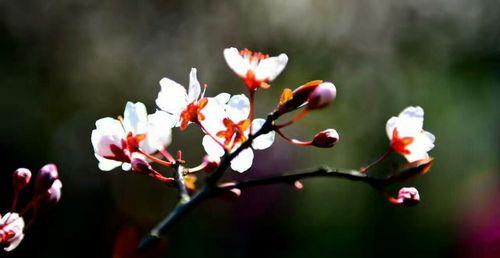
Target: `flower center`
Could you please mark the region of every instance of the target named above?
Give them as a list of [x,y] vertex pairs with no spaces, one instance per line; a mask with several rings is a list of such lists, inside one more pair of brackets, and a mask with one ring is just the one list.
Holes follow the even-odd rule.
[[397,152],[403,155],[407,155],[411,153],[407,148],[414,140],[414,138],[412,137],[404,137],[400,138],[399,135],[397,128],[394,128],[391,143],[391,147]]
[[232,149],[235,145],[243,142],[246,141],[245,131],[249,128],[250,124],[250,120],[246,119],[236,124],[231,120],[227,118],[223,119],[223,123],[226,128],[226,130],[220,131],[216,134],[218,138],[219,137],[224,138],[224,145],[230,149]]
[[181,130],[185,130],[190,122],[197,123],[204,120],[205,118],[201,111],[207,104],[208,102],[208,98],[204,98],[197,102],[195,101],[191,102],[181,114],[181,123],[180,128]]

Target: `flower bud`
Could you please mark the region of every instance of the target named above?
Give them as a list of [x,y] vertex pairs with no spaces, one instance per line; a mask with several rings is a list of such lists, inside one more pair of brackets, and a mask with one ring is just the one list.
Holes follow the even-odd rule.
[[316,134],[311,144],[316,147],[323,148],[330,148],[334,146],[339,140],[339,136],[336,130],[334,129],[327,129]]
[[410,207],[416,205],[420,202],[420,198],[419,193],[417,189],[413,187],[403,187],[405,188],[401,188],[398,194],[398,203],[402,205],[403,206]]
[[143,174],[148,174],[152,173],[152,166],[145,160],[141,158],[132,158],[131,163],[132,170],[135,172]]
[[20,168],[16,170],[13,175],[13,187],[15,191],[20,191],[26,187],[29,183],[31,179],[32,174],[30,170],[25,168]]
[[40,207],[47,208],[51,207],[58,203],[61,197],[61,193],[62,183],[59,179],[56,179],[53,183],[51,187],[42,195],[41,195],[39,201],[38,199],[37,207],[40,208]]
[[49,189],[52,185],[57,178],[58,180],[58,171],[56,165],[52,164],[47,164],[40,169],[35,182],[35,192],[38,193],[42,193]]
[[205,166],[204,170],[206,173],[210,173],[214,171],[218,168],[220,161],[220,159],[218,158],[214,158],[207,155],[205,155],[203,159],[203,162]]
[[280,101],[278,108],[281,113],[286,113],[296,109],[302,105],[307,102],[310,95],[322,82],[321,80],[315,80],[317,81],[312,81],[298,87],[292,92],[288,89],[284,90],[281,96]]
[[333,101],[336,97],[336,88],[333,83],[328,82],[324,82],[324,83],[319,84],[311,93],[308,98],[308,101],[307,108],[311,110],[315,109],[319,109],[323,108]]

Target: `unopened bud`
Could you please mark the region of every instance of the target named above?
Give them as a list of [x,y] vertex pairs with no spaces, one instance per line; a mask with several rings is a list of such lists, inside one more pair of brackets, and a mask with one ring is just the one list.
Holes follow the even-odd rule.
[[59,179],[56,179],[53,183],[51,187],[42,195],[41,195],[37,206],[39,207],[48,208],[53,206],[58,203],[61,197],[61,193],[62,183]]
[[135,172],[143,174],[148,174],[152,173],[152,167],[146,160],[139,158],[132,158],[131,163],[132,170]]
[[339,135],[335,129],[327,129],[316,134],[311,144],[316,147],[323,148],[330,148],[334,146],[339,140]]
[[47,164],[40,169],[35,182],[35,192],[40,193],[44,192],[50,188],[56,179],[58,179],[58,171],[56,165],[52,164]]
[[311,110],[316,109],[320,109],[325,107],[330,103],[336,98],[336,88],[333,83],[328,82],[324,82],[324,83],[319,84],[311,93],[308,98],[308,101],[307,108]]
[[204,170],[206,173],[210,173],[216,170],[218,167],[220,163],[220,159],[218,158],[213,158],[207,155],[206,155],[203,160],[203,162],[205,166]]
[[25,188],[29,183],[31,179],[32,174],[30,170],[25,168],[20,168],[16,170],[13,175],[13,187],[15,191],[19,191]]
[[315,80],[317,81],[312,81],[300,86],[293,91],[286,89],[283,92],[280,99],[280,103],[278,107],[279,112],[286,113],[296,109],[308,101],[310,94],[323,82],[320,80]]
[[398,194],[398,198],[397,200],[400,205],[404,206],[409,207],[417,205],[420,202],[420,198],[419,193],[417,189],[413,187],[403,187],[405,188],[401,188]]

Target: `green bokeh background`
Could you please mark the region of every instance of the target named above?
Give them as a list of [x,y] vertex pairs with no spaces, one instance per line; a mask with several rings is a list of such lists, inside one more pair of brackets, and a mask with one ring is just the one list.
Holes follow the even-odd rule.
[[[386,149],[385,121],[409,105],[421,105],[425,110],[425,128],[436,135],[436,148],[430,153],[436,159],[432,172],[408,184],[419,188],[422,204],[409,209],[390,206],[379,193],[362,184],[329,179],[315,179],[304,182],[305,188],[298,192],[287,185],[247,190],[237,202],[215,200],[205,203],[174,228],[163,244],[163,257],[500,257],[500,222],[497,218],[500,192],[498,172],[500,73],[500,3],[494,0],[376,1],[324,0],[232,1],[40,1],[0,1],[0,86],[2,90],[0,112],[1,207],[6,212],[11,198],[10,175],[15,168],[23,166],[35,170],[48,161],[58,164],[64,186],[61,204],[37,221],[12,257],[111,257],[117,236],[125,227],[143,235],[175,205],[176,193],[147,178],[118,170],[107,173],[99,171],[90,142],[90,133],[97,118],[121,115],[126,101],[142,101],[153,111],[161,77],[168,77],[186,85],[190,67],[197,67],[200,81],[209,85],[207,95],[212,96],[220,92],[243,93],[244,86],[225,64],[221,51],[227,47],[248,48],[275,55],[285,51],[291,60],[269,90],[257,93],[257,115],[263,116],[274,107],[283,88],[293,88],[310,80],[321,79],[334,82],[338,92],[336,103],[325,110],[313,114],[285,131],[291,136],[306,140],[325,128],[336,128],[340,135],[340,143],[333,149],[298,148],[278,138],[272,148],[258,153],[253,169],[242,175],[227,171],[235,179],[263,176],[323,164],[339,168],[358,168],[379,156]],[[183,133],[175,132],[172,150],[180,148],[191,165],[195,165],[203,155],[200,132],[192,128]],[[403,161],[395,156],[392,161]]]

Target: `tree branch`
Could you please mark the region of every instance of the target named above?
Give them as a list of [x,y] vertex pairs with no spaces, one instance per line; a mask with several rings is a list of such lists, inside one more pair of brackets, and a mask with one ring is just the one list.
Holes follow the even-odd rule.
[[149,235],[142,240],[138,248],[139,252],[145,251],[156,243],[161,235],[165,234],[169,230],[187,213],[207,199],[218,196],[236,188],[240,189],[244,189],[258,186],[262,186],[281,183],[292,183],[298,180],[316,177],[331,177],[363,182],[377,189],[379,189],[391,183],[390,178],[375,178],[356,171],[340,171],[331,169],[327,167],[321,167],[316,169],[311,169],[288,174],[282,174],[265,178],[262,178],[239,182],[231,182],[212,186],[208,185],[204,187],[187,203],[181,203],[162,221],[152,230]]

